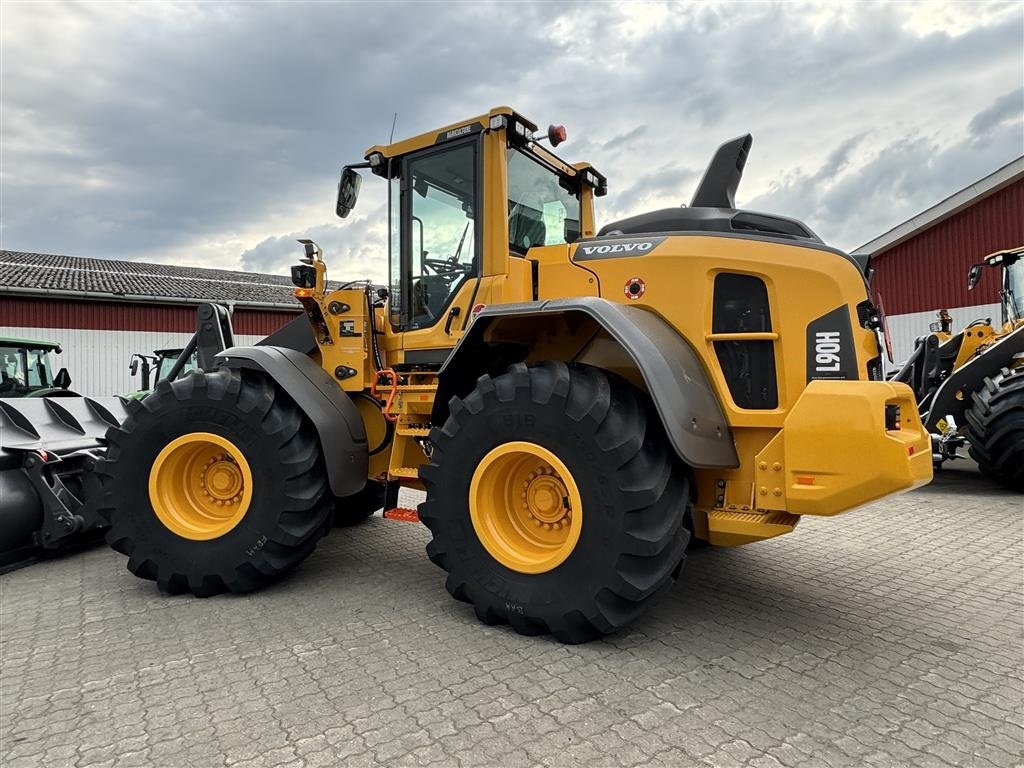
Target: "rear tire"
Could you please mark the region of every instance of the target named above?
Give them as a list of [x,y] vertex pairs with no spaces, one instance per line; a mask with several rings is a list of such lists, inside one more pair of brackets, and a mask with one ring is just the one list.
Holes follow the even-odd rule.
[[[472,604],[478,618],[488,624],[507,622],[520,634],[550,633],[566,644],[584,642],[624,627],[651,606],[677,579],[690,535],[683,522],[691,499],[688,475],[675,456],[646,398],[623,380],[594,368],[550,362],[534,366],[516,365],[499,377],[482,376],[466,399],[453,398],[447,423],[430,434],[433,449],[429,465],[420,470],[428,498],[419,508],[420,518],[434,534],[426,550],[432,561],[449,573],[445,586],[455,598]],[[499,448],[530,443],[554,455],[567,468],[582,504],[579,516],[569,503],[572,524],[582,520],[578,538],[564,561],[542,572],[515,570],[497,560],[478,535],[471,516],[471,488],[475,474]]]
[[1005,368],[993,378],[986,378],[981,388],[972,394],[972,405],[966,412],[969,453],[978,464],[981,471],[1006,487],[1024,493],[1024,366],[1013,370]]
[[[211,373],[193,372],[171,383],[161,382],[149,396],[129,404],[130,417],[107,433],[108,449],[98,469],[105,484],[99,511],[112,523],[106,538],[112,548],[129,556],[128,569],[139,577],[156,581],[161,590],[170,593],[191,592],[201,598],[225,591],[242,592],[258,589],[296,566],[310,554],[329,527],[332,503],[319,442],[313,425],[286,395],[262,374],[221,369]],[[205,432],[227,441],[239,451],[251,471],[251,500],[239,521],[228,532],[202,541],[173,532],[157,515],[149,491],[150,472],[162,451],[177,439]]]

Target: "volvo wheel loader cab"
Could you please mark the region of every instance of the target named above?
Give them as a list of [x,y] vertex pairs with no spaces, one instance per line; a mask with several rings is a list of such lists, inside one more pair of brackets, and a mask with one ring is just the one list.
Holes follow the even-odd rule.
[[[417,511],[395,509],[400,486],[427,491],[417,515],[433,532],[427,554],[448,573],[446,588],[487,623],[507,622],[523,634],[550,632],[565,642],[580,642],[623,627],[650,606],[678,578],[688,543],[695,538],[719,545],[744,544],[792,531],[802,515],[832,515],[929,480],[930,443],[906,384],[881,381],[877,324],[861,266],[792,219],[737,210],[733,199],[751,142],[747,136],[720,147],[689,209],[671,209],[597,227],[593,199],[606,193],[606,179],[587,163],[567,163],[541,142],[534,123],[503,106],[483,115],[392,144],[370,147],[363,161],[343,169],[336,204],[342,218],[356,206],[363,172],[388,189],[389,285],[382,293],[368,285],[327,291],[323,253],[310,240],[291,277],[311,333],[282,332],[259,347],[227,349],[217,369],[158,385],[109,436],[104,504],[112,522],[110,544],[129,556],[129,569],[166,589],[203,595],[258,587],[300,563],[329,528],[331,510],[360,520],[370,497],[386,496],[386,517],[416,519]],[[553,125],[547,136],[552,147],[565,134]]]
[[986,268],[999,270],[1001,281],[1000,294],[1001,324],[993,325],[992,318],[978,318],[956,334],[952,332],[952,320],[947,310],[941,310],[929,333],[917,340],[913,354],[896,374],[894,380],[906,382],[914,390],[926,427],[938,435],[932,453],[937,467],[946,460],[958,458],[957,450],[966,444],[982,472],[1011,489],[1024,491],[1024,246],[993,253],[970,268],[967,278],[968,289],[973,291]]

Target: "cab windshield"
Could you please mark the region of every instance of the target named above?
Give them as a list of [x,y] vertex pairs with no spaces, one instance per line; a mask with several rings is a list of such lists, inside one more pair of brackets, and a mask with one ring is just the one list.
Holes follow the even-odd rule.
[[529,155],[516,148],[510,148],[508,155],[509,225],[509,247],[514,253],[525,254],[530,247],[570,243],[578,239],[581,233],[579,193],[568,190],[563,184],[560,176]]
[[[171,350],[158,353],[160,356],[156,379],[157,382],[165,380],[172,369],[182,350]],[[183,376],[187,371],[195,370],[198,366],[196,354],[193,354],[186,363],[179,375],[179,377]]]
[[49,364],[48,349],[0,346],[0,392],[38,389],[51,386],[52,378]]
[[1015,322],[1024,318],[1024,257],[1019,257],[1005,266],[1003,293],[1003,302],[1006,322]]

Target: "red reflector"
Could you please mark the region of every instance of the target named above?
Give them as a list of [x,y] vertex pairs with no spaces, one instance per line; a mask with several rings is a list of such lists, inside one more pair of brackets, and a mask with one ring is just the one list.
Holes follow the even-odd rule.
[[815,485],[815,478],[812,476],[796,476],[796,484],[807,485]]
[[908,455],[914,455],[915,451],[915,450],[914,446],[908,446]]

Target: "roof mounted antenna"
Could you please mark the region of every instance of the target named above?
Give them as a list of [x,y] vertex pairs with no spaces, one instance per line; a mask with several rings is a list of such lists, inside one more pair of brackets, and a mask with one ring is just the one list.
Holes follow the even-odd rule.
[[389,140],[389,144],[393,143],[393,140],[397,123],[397,119],[398,115],[397,110],[394,114],[393,119]]
[[691,202],[691,207],[701,207],[735,209],[735,196],[752,143],[752,134],[747,134],[723,143],[717,150],[699,184]]

